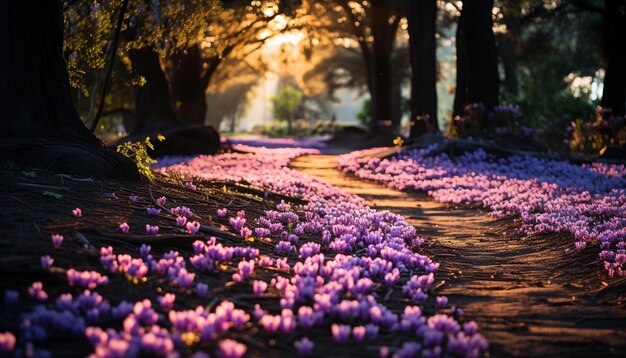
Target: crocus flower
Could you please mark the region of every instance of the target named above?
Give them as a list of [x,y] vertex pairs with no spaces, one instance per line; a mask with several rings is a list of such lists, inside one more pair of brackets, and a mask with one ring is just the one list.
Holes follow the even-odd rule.
[[19,299],[19,294],[17,291],[13,290],[9,290],[5,291],[5,301],[4,299],[5,305],[11,306],[16,305]]
[[207,295],[208,291],[208,285],[204,283],[197,283],[196,286],[196,293],[199,297],[203,297]]
[[266,282],[258,280],[254,280],[256,281],[253,281],[253,293],[257,296],[261,296],[266,290],[268,286],[268,285]]
[[148,207],[147,209],[146,207],[146,211],[148,215],[159,215],[161,213],[161,209],[156,208],[152,207]]
[[55,234],[51,236],[52,243],[55,248],[59,248],[60,247],[62,243],[64,238],[63,236],[58,234]]
[[146,233],[150,235],[154,235],[158,234],[159,228],[158,226],[152,226],[148,224],[146,224]]
[[43,269],[47,271],[48,270],[51,268],[54,262],[54,259],[49,256],[50,255],[40,256],[40,262]]
[[156,201],[157,205],[162,206],[166,203],[167,200],[166,197],[163,196],[156,199]]
[[30,298],[40,302],[46,301],[48,297],[48,295],[43,289],[43,285],[41,282],[37,281],[38,282],[33,282],[33,284],[28,289],[28,293]]
[[148,254],[149,256],[151,250],[151,246],[146,244],[142,244],[140,247],[139,251],[141,256],[144,258],[148,257]]
[[116,193],[114,192],[111,192],[103,194],[106,196],[104,197],[116,199],[117,197],[116,198]]
[[192,190],[196,190],[197,188],[197,186],[192,183],[194,182],[185,182],[185,187],[190,189]]
[[219,346],[219,350],[218,355],[222,358],[239,358],[243,356],[247,351],[247,347],[243,344],[239,343],[236,341],[229,339],[225,339],[220,341]]
[[176,224],[179,226],[185,226],[187,223],[187,217],[183,216],[177,216],[176,220]]
[[314,347],[314,343],[309,339],[306,337],[303,338],[294,342],[294,345],[300,357],[305,357],[310,356],[312,352]]
[[201,226],[199,222],[195,221],[191,221],[193,222],[189,222],[186,224],[187,232],[190,234],[195,234],[199,231],[200,227]]
[[82,217],[82,210],[80,208],[76,208],[72,210],[73,215],[78,218]]
[[131,227],[127,224],[129,223],[123,222],[125,223],[121,223],[119,226],[120,231],[125,232],[123,233],[128,233],[130,228]]
[[14,335],[10,332],[6,332],[4,333],[0,333],[0,353],[2,353],[6,354],[11,353],[14,349],[16,341],[16,339]]
[[135,202],[139,201],[139,196],[135,195],[130,195],[129,198],[129,200],[133,201],[131,202]]
[[165,295],[161,296],[159,296],[158,301],[160,306],[164,311],[168,311],[172,309],[176,298],[175,294],[171,293],[166,293]]
[[222,218],[226,217],[228,210],[225,208],[221,208],[223,209],[218,209],[217,211],[217,215],[218,217]]
[[334,339],[336,343],[346,343],[349,341],[351,332],[351,327],[347,325],[333,324],[332,323],[331,330]]

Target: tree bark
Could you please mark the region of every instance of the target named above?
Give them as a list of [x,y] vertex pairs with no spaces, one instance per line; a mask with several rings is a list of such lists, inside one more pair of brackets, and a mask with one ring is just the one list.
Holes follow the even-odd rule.
[[63,43],[62,1],[12,0],[0,2],[0,73],[0,156],[0,160],[10,160],[19,165],[44,168],[73,174],[133,178],[139,177],[136,168],[130,160],[104,148],[102,143],[84,126],[71,100],[69,78],[65,62],[62,55]]
[[171,81],[174,100],[177,104],[179,119],[183,122],[188,124],[199,125],[205,124],[207,105],[205,95],[206,87],[203,76],[203,63],[199,47],[198,45],[193,45],[184,51],[180,51],[174,55],[172,59],[173,67]]
[[439,132],[437,116],[436,66],[436,26],[437,4],[436,0],[424,0],[420,1],[406,0],[406,9],[408,24],[411,68],[412,72],[411,79],[411,127],[410,138],[416,138],[428,132]]
[[134,49],[129,51],[129,56],[132,62],[133,71],[136,75],[144,77],[147,82],[142,86],[135,86],[134,91],[135,108],[136,114],[135,123],[131,125],[131,128],[126,128],[131,135],[143,133],[169,130],[182,126],[182,124],[177,118],[168,81],[160,63],[159,56],[152,48],[145,47],[140,49]]
[[381,124],[392,120],[393,111],[392,98],[391,57],[394,48],[395,38],[397,30],[397,22],[389,23],[391,15],[388,4],[380,1],[372,1],[370,12],[371,24],[371,33],[373,40],[370,53],[369,54],[370,58],[366,59],[364,63],[369,64],[368,73],[368,79],[369,87],[372,103],[370,129],[375,133],[379,133],[381,130],[386,131],[392,129]]
[[465,36],[464,29],[465,17],[462,11],[458,20],[456,32],[456,80],[455,95],[453,105],[453,118],[464,115],[464,108],[466,101],[466,65],[464,48],[465,44]]
[[611,109],[614,115],[620,116],[624,116],[626,109],[626,5],[626,1],[622,0],[605,0],[604,27],[604,42],[606,67],[605,72],[603,95],[600,105],[604,108]]
[[0,68],[2,72],[0,84],[0,114],[1,122],[0,136],[10,138],[30,138],[55,137],[93,145],[100,145],[99,140],[89,132],[80,119],[72,103],[69,80],[65,62],[62,55],[63,41],[63,21],[60,1],[50,1],[40,2],[32,0],[0,2],[1,19],[0,24]]
[[498,90],[499,84],[497,54],[495,43],[495,39],[492,28],[493,24],[492,16],[493,0],[473,0],[463,2],[463,7],[459,21],[459,28],[457,32],[461,32],[457,38],[457,66],[461,65],[461,68],[457,67],[457,78],[461,75],[463,80],[457,83],[457,89],[456,94],[461,98],[455,98],[455,115],[461,115],[464,106],[471,103],[482,103],[487,113],[492,111],[498,102]]

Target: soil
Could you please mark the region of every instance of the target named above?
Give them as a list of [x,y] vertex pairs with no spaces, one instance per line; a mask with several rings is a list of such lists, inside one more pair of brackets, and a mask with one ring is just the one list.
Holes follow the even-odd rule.
[[611,279],[604,273],[598,260],[598,248],[590,248],[581,252],[574,250],[573,239],[568,235],[554,234],[525,237],[519,234],[514,218],[492,219],[485,208],[449,205],[436,202],[423,193],[405,193],[347,175],[337,169],[334,155],[313,155],[298,158],[291,163],[291,167],[365,199],[370,206],[378,210],[388,210],[404,216],[426,240],[423,251],[442,264],[437,276],[436,294],[449,296],[450,303],[463,308],[465,319],[478,321],[482,333],[490,342],[490,355],[495,357],[512,356],[588,357],[622,356],[626,351],[626,279]]

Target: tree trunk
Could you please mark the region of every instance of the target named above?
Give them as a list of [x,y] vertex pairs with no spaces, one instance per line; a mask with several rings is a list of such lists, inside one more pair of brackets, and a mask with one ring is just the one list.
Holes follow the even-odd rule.
[[626,109],[626,12],[626,1],[622,0],[605,0],[604,28],[604,42],[606,65],[603,94],[601,102],[602,107],[612,110],[613,114],[619,116],[624,116]]
[[391,66],[391,56],[394,48],[394,44],[397,27],[389,23],[390,15],[388,5],[377,2],[372,2],[371,15],[371,31],[373,40],[370,58],[364,62],[371,64],[368,69],[369,85],[372,103],[370,129],[375,133],[380,133],[381,130],[388,131],[391,129],[389,125],[392,118],[392,89]]
[[462,115],[461,108],[470,103],[482,103],[487,113],[492,111],[498,102],[498,88],[499,84],[497,54],[494,35],[492,29],[493,23],[492,16],[493,0],[486,0],[482,1],[464,1],[458,31],[462,32],[457,38],[457,67],[460,63],[463,68],[457,68],[457,78],[462,75],[465,79],[457,84],[457,94],[464,98],[455,98],[455,115]]
[[63,44],[63,19],[60,1],[15,0],[11,1],[0,1],[0,54],[0,123],[0,160],[11,160],[20,165],[39,167],[81,175],[129,177],[137,177],[137,170],[133,163],[125,157],[104,148],[102,144],[82,123],[71,100],[69,78],[62,54]]
[[89,132],[80,119],[72,103],[69,80],[65,62],[62,56],[63,38],[63,20],[60,8],[61,4],[57,1],[40,2],[32,0],[0,2],[0,8],[2,19],[0,26],[0,69],[2,76],[0,83],[0,113],[1,123],[0,136],[11,138],[39,138],[52,136],[78,142],[95,145],[100,144],[97,138]]
[[436,28],[437,2],[433,0],[424,0],[420,1],[406,0],[406,9],[408,24],[411,68],[412,72],[411,79],[411,138],[416,138],[427,132],[439,132],[437,116],[436,66]]
[[131,135],[143,133],[169,130],[183,125],[178,121],[173,103],[168,81],[160,63],[159,56],[152,48],[145,47],[140,49],[134,49],[128,52],[131,60],[134,73],[145,78],[146,82],[143,86],[136,86],[134,89],[134,95],[136,115],[136,121],[130,128],[126,128]]
[[464,29],[465,17],[462,11],[458,20],[456,34],[456,79],[455,96],[453,104],[453,118],[464,115],[464,108],[466,101],[466,65],[464,48],[465,44],[465,36]]
[[206,85],[204,80],[203,63],[198,45],[194,45],[184,51],[180,51],[174,55],[172,59],[173,67],[171,80],[173,97],[178,106],[178,116],[181,121],[187,124],[198,125],[204,125],[206,116],[207,106],[205,95]]

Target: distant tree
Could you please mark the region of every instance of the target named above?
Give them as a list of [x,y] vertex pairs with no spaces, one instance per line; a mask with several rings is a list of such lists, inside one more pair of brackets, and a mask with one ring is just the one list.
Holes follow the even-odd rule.
[[605,61],[606,65],[603,95],[601,105],[605,108],[612,110],[613,114],[619,116],[624,116],[626,109],[626,11],[626,0],[605,0],[604,23],[604,45]]
[[13,162],[19,165],[36,167],[89,176],[138,177],[136,166],[125,157],[104,148],[102,144],[82,123],[72,102],[68,72],[63,56],[63,25],[62,2],[56,1],[21,0],[0,2],[0,48],[2,55],[0,59],[0,138],[0,160]]
[[410,138],[416,138],[427,132],[439,132],[437,116],[436,61],[436,34],[437,0],[424,0],[418,1],[406,0],[406,14],[407,14],[410,50],[411,73],[411,125]]
[[287,121],[288,128],[287,131],[288,135],[292,135],[292,127],[295,114],[300,108],[302,104],[303,96],[302,92],[293,86],[291,85],[286,85],[279,91],[277,95],[272,98],[274,118]]
[[466,105],[472,103],[482,103],[486,111],[491,112],[498,102],[499,86],[498,65],[492,17],[493,0],[469,0],[464,2],[458,22],[456,41],[457,51],[457,81],[454,105],[454,116],[463,115],[463,110]]

